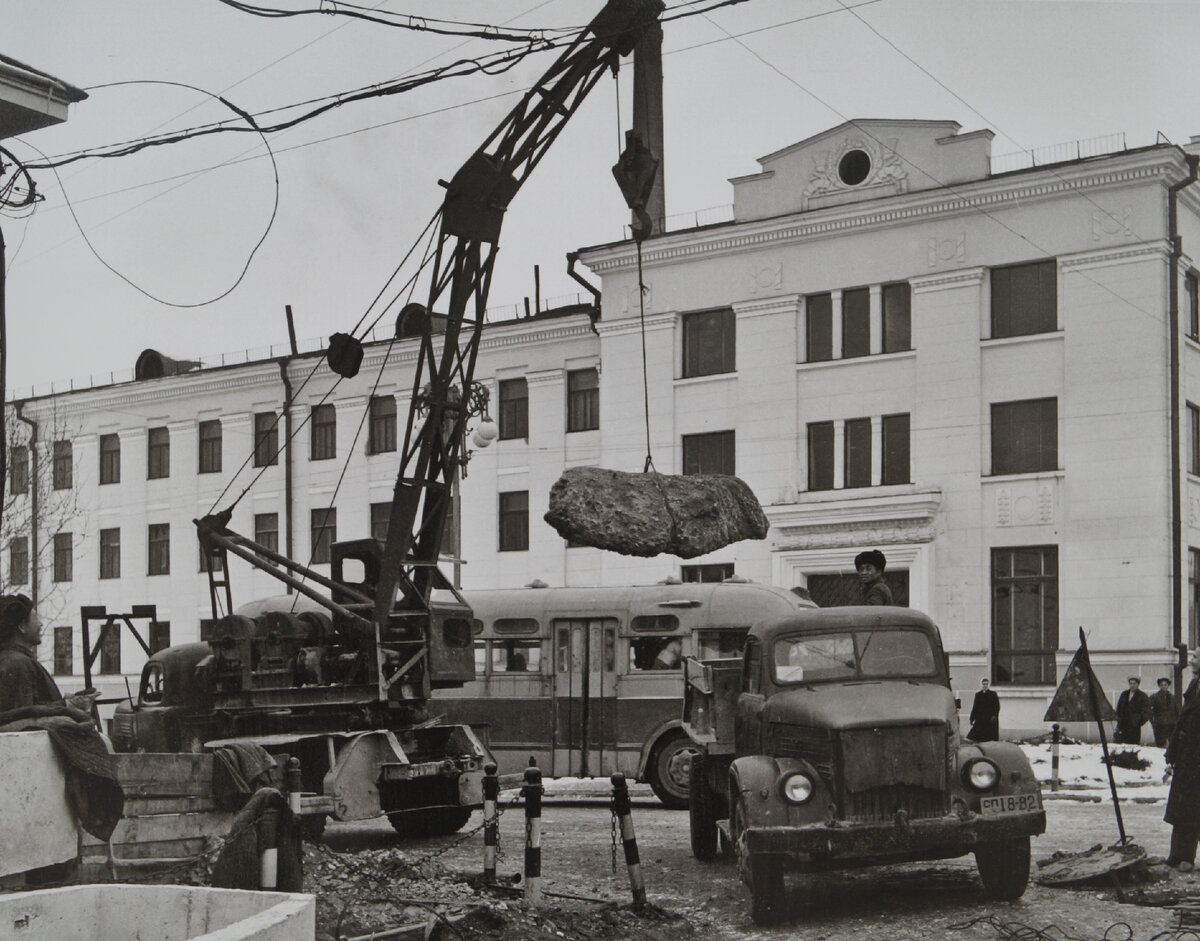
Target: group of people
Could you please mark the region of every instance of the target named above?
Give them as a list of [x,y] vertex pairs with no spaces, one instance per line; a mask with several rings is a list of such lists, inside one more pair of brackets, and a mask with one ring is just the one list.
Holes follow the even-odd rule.
[[1164,677],[1157,678],[1157,692],[1150,696],[1140,689],[1140,677],[1129,676],[1128,687],[1118,697],[1115,709],[1117,717],[1113,743],[1124,744],[1141,744],[1143,726],[1151,724],[1155,745],[1164,749],[1167,745],[1181,713],[1171,688],[1171,679]]

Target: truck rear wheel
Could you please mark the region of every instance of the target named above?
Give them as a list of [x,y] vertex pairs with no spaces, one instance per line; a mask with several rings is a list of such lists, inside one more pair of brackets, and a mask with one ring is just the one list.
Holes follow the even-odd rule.
[[1026,836],[979,845],[974,851],[978,870],[986,892],[991,897],[1000,900],[1013,900],[1022,896],[1028,884],[1030,871],[1030,839]]
[[397,833],[406,838],[420,838],[452,834],[461,829],[471,817],[472,809],[463,807],[440,807],[428,809],[389,813],[387,818]]
[[719,796],[709,787],[707,779],[706,759],[702,752],[692,755],[689,777],[689,816],[691,849],[696,860],[707,861],[714,859],[717,855],[719,834],[716,821],[719,815]]
[[647,768],[647,780],[655,794],[666,808],[680,810],[688,808],[689,771],[691,760],[699,752],[688,736],[681,731],[675,731],[664,736],[655,747]]

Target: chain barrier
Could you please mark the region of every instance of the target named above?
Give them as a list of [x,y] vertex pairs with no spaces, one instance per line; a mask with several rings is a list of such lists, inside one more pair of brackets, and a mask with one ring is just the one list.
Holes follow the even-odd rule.
[[618,816],[615,801],[610,799],[610,814],[611,844],[610,848],[611,868],[612,875],[616,875],[617,870]]
[[[1085,939],[1069,934],[1054,923],[1039,929],[1016,921],[1004,921],[992,914],[949,926],[950,930],[965,930],[978,925],[985,925],[994,929],[1002,941],[1133,941],[1133,929],[1127,922],[1111,923],[1099,939]],[[1181,924],[1152,935],[1147,941],[1200,941],[1200,932],[1196,927],[1183,924],[1183,908],[1175,908]]]

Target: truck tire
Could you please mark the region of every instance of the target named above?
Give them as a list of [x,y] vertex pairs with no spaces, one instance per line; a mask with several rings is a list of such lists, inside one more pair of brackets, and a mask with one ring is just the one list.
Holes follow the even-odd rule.
[[681,810],[688,808],[689,767],[692,759],[699,751],[684,732],[676,730],[663,736],[653,750],[647,768],[647,780],[656,796],[669,809]]
[[1023,896],[1028,883],[1030,871],[1030,839],[1026,836],[979,845],[974,850],[977,867],[986,892],[990,897],[1000,900],[1012,900]]
[[429,809],[388,813],[388,820],[399,835],[406,838],[421,838],[451,834],[461,829],[471,817],[472,809],[464,807],[440,807]]
[[689,777],[689,811],[690,839],[693,856],[699,861],[709,861],[717,857],[719,834],[716,821],[719,815],[719,796],[708,786],[705,757],[702,752],[692,755]]
[[748,888],[750,895],[751,916],[755,924],[762,926],[777,924],[783,920],[787,912],[787,901],[784,893],[783,860],[781,856],[769,854],[759,854],[749,858],[746,868],[749,874]]

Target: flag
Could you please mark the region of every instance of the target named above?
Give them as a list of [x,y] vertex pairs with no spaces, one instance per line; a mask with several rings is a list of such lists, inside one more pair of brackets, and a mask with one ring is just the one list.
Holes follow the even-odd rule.
[[1044,717],[1047,722],[1101,721],[1112,720],[1117,717],[1114,710],[1091,668],[1085,640],[1080,631],[1080,646],[1066,671],[1060,684]]

